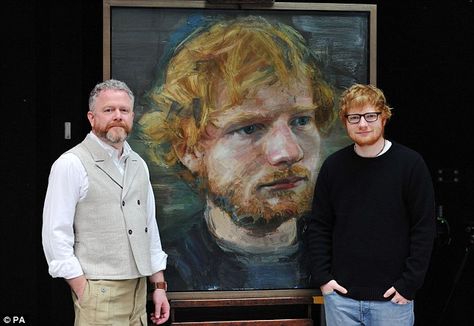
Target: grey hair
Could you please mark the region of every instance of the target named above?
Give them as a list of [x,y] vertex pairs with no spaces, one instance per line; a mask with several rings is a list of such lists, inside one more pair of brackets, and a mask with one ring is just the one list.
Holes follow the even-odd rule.
[[96,99],[101,92],[105,90],[113,90],[122,91],[126,92],[129,96],[132,102],[132,109],[134,104],[134,97],[133,93],[128,86],[123,82],[118,80],[110,79],[96,85],[90,93],[89,98],[89,111],[93,111]]

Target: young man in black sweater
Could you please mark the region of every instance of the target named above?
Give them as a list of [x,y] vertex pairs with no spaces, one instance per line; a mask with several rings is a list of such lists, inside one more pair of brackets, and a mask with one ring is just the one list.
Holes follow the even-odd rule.
[[422,157],[413,150],[384,138],[384,128],[392,113],[381,90],[371,85],[356,84],[341,94],[340,117],[354,143],[329,156],[322,166],[316,184],[313,202],[313,213],[307,232],[312,285],[319,286],[324,296],[325,313],[328,326],[373,325],[414,325],[413,301],[416,291],[421,287],[428,266],[435,234],[435,213],[434,192],[430,174]]

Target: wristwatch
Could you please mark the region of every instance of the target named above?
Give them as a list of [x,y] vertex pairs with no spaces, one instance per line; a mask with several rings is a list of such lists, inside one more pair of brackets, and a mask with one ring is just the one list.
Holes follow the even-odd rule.
[[165,291],[167,291],[167,282],[152,282],[151,285],[153,291],[157,289],[161,289]]

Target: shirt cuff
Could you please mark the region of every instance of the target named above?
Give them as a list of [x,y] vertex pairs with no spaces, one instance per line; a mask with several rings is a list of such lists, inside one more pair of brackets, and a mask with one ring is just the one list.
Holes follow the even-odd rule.
[[151,257],[151,261],[153,274],[155,273],[166,269],[167,259],[168,255],[163,251],[162,250],[160,254],[157,254]]
[[52,260],[49,264],[49,273],[53,278],[61,277],[67,279],[75,278],[84,274],[81,265],[76,257],[72,257],[64,260]]

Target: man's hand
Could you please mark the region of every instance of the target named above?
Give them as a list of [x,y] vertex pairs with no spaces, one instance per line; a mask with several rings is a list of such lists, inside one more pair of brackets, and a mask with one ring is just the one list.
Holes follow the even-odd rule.
[[68,283],[72,290],[76,295],[80,303],[87,283],[87,280],[84,275],[80,276],[75,278],[70,279],[66,279],[67,284]]
[[165,291],[161,289],[157,289],[153,291],[153,302],[155,306],[155,312],[151,313],[150,318],[153,323],[157,325],[165,323],[168,319],[170,314],[170,306]]
[[387,298],[394,294],[395,294],[391,300],[393,303],[400,304],[406,304],[410,302],[411,301],[407,299],[398,293],[394,287],[392,287],[386,291],[384,295],[384,298]]
[[345,294],[348,292],[345,288],[338,284],[335,280],[332,280],[327,283],[321,286],[320,288],[323,295],[331,293],[336,290],[337,291],[342,293]]

